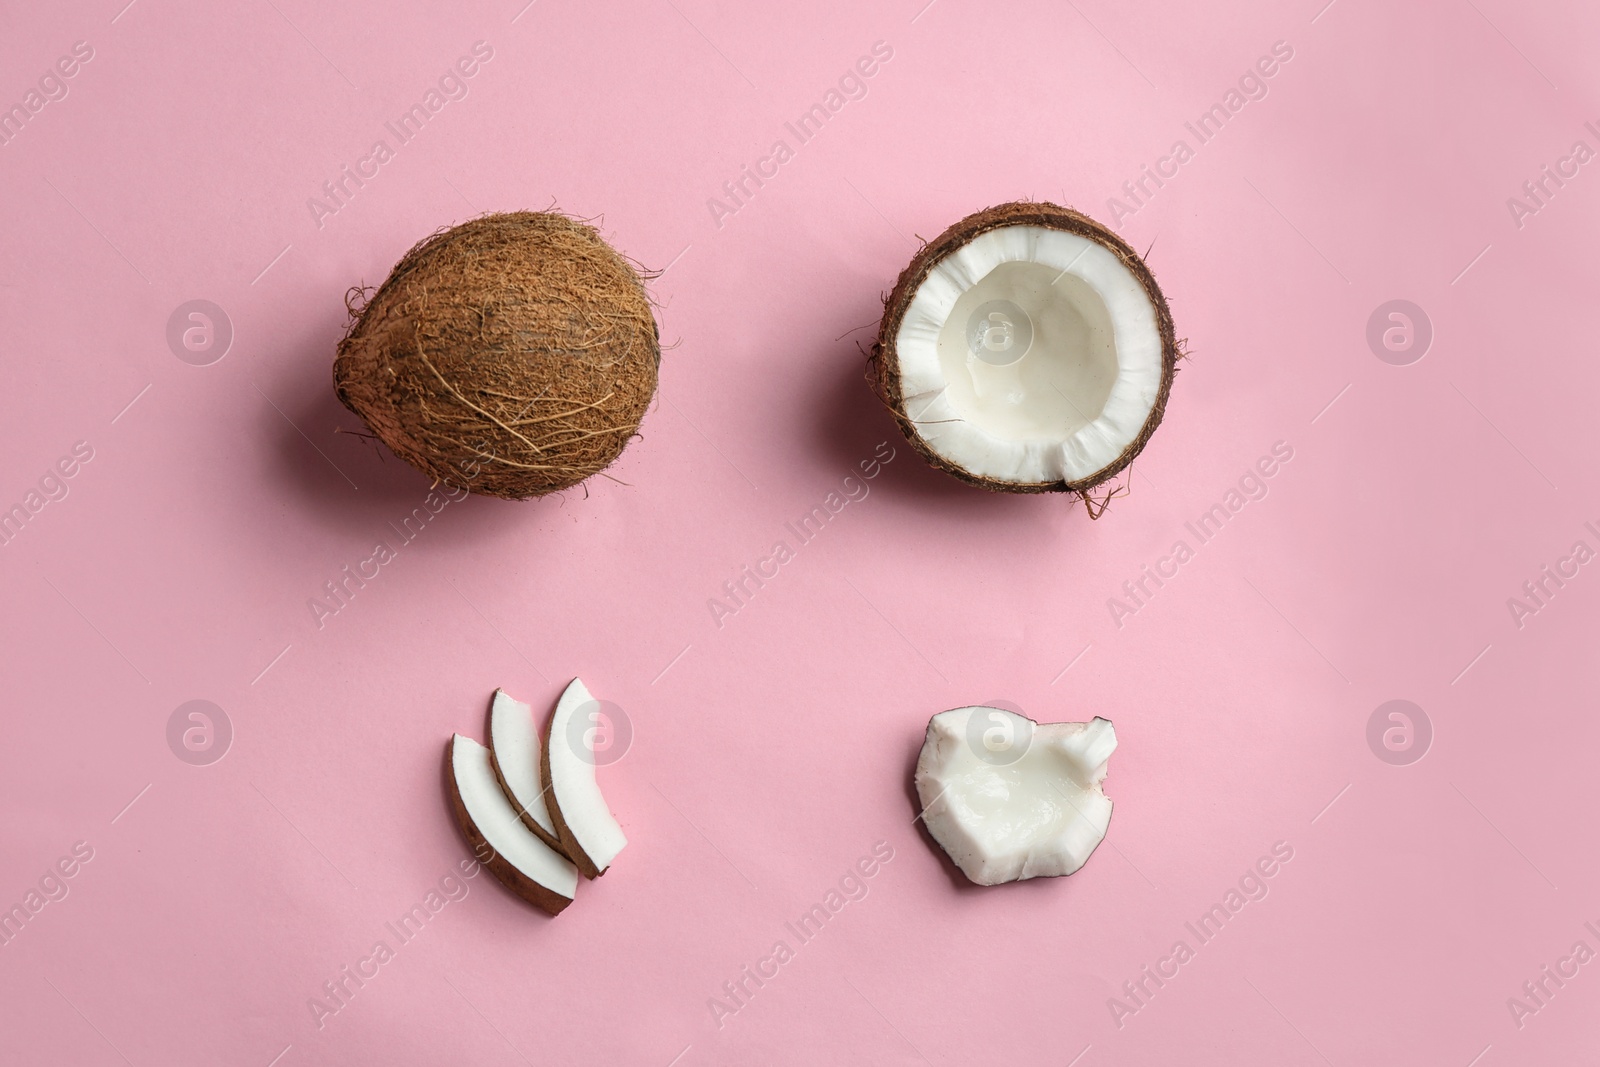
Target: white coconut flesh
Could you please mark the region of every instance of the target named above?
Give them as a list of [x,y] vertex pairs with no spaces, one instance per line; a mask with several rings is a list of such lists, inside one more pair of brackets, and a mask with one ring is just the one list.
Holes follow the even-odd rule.
[[976,884],[989,885],[1035,877],[1068,875],[1081,868],[1106,834],[1113,806],[1102,790],[1108,760],[1117,745],[1113,724],[1107,720],[1037,724],[1008,710],[981,706],[948,710],[931,718],[914,777],[928,831],[966,876]]
[[523,824],[494,775],[488,749],[471,738],[453,735],[451,750],[451,769],[456,791],[472,825],[494,851],[520,875],[555,894],[568,899],[574,898],[579,877],[577,867],[538,838]]
[[908,303],[895,338],[903,409],[930,449],[949,462],[979,477],[1022,484],[1073,482],[1091,477],[1116,461],[1140,434],[1157,401],[1163,374],[1162,343],[1155,309],[1144,287],[1115,254],[1099,243],[1066,231],[1031,225],[1010,225],[986,231],[935,263]]
[[607,805],[596,778],[596,757],[592,748],[594,731],[590,729],[592,716],[600,707],[579,678],[572,681],[559,699],[551,719],[546,744],[547,796],[555,823],[569,854],[578,851],[583,854],[572,857],[590,878],[604,871],[627,843],[627,838]]
[[496,690],[491,707],[489,746],[494,768],[503,787],[523,823],[548,845],[560,849],[558,834],[550,816],[540,775],[541,744],[533,710],[530,705],[512,698],[502,690]]

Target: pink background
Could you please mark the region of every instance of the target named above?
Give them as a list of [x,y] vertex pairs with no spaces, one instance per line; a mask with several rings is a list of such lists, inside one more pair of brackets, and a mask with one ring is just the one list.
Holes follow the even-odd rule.
[[[14,103],[79,39],[94,57],[0,152],[1,507],[18,503],[78,440],[95,456],[0,554],[6,743],[0,753],[0,903],[9,908],[80,840],[94,856],[0,953],[0,1060],[83,1064],[624,1063],[1535,1064],[1593,1062],[1600,965],[1584,965],[1539,1012],[1516,1019],[1506,1002],[1600,923],[1593,698],[1600,569],[1589,564],[1519,629],[1506,602],[1600,523],[1591,338],[1600,177],[1587,165],[1519,228],[1505,201],[1592,133],[1600,15],[1581,4],[1333,2],[981,4],[963,0],[763,7],[711,0],[365,5],[98,0],[0,11],[0,103]],[[453,504],[321,630],[306,603],[422,500],[425,479],[357,436],[328,381],[347,287],[376,281],[414,240],[476,211],[550,206],[602,220],[616,246],[654,269],[665,352],[660,398],[610,479],[543,502]],[[1065,499],[992,497],[931,472],[903,443],[860,379],[881,296],[918,245],[970,210],[1017,197],[1058,199],[1109,220],[1108,202],[1280,40],[1294,58],[1120,230],[1149,257],[1192,353],[1127,497],[1095,524]],[[552,922],[481,876],[403,947],[385,930],[467,855],[440,793],[441,748],[452,730],[477,735],[494,686],[546,707],[573,673],[628,712],[635,742],[601,779],[632,844]],[[1113,718],[1121,740],[1106,787],[1117,807],[1106,844],[1077,876],[984,890],[966,887],[914,824],[908,773],[930,713],[1000,698],[1041,719]],[[307,204],[480,39],[494,57],[346,206],[317,226]],[[869,488],[720,628],[707,603],[886,439],[899,450]],[[1116,624],[1107,605],[1280,440],[1294,458],[1136,614]],[[194,297],[225,308],[236,337],[219,363],[193,367],[168,350],[167,317]],[[191,767],[168,750],[166,720],[192,698],[221,705],[235,733],[221,762]],[[1367,347],[1368,315],[1397,297],[1424,308],[1435,336],[1421,361],[1393,367]],[[1432,750],[1406,767],[1381,762],[1365,739],[1372,710],[1400,697],[1431,719]],[[784,929],[881,840],[895,856],[813,942],[800,946]],[[1185,931],[1278,841],[1294,855],[1209,945]],[[809,144],[784,130],[880,40],[894,54]],[[382,938],[396,955],[319,1029],[307,1001]],[[720,1028],[707,1002],[782,938],[796,956]],[[714,220],[708,201],[782,136],[795,156],[734,215]],[[1107,1001],[1182,938],[1196,955],[1120,1027]]]

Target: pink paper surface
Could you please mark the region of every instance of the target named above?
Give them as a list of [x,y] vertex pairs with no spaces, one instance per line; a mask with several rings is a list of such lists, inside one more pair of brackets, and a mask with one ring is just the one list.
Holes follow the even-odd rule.
[[[6,1063],[301,1064],[1540,1064],[1592,1062],[1600,981],[1600,865],[1592,848],[1600,530],[1591,340],[1600,139],[1595,10],[1580,4],[1309,2],[743,5],[702,0],[354,5],[97,0],[0,11],[0,103],[23,106],[0,147],[1,506],[43,504],[0,550],[6,736],[0,755],[0,907],[40,905],[0,946],[0,1059]],[[611,476],[546,501],[451,503],[403,546],[392,529],[424,501],[426,479],[364,439],[329,387],[348,287],[374,283],[422,235],[480,212],[553,206],[593,218],[620,249],[653,269],[665,351],[659,400]],[[1147,254],[1189,347],[1164,423],[1103,520],[1064,498],[989,496],[926,468],[861,381],[881,297],[919,245],[967,212],[1016,197],[1059,200],[1096,215]],[[600,778],[631,844],[563,915],[547,920],[485,876],[452,881],[467,853],[440,790],[441,749],[453,730],[479,737],[497,685],[545,710],[574,674],[626,712],[633,744]],[[909,771],[932,712],[995,699],[1043,720],[1114,719],[1110,836],[1078,875],[983,890],[965,884],[917,825]],[[167,322],[193,299],[221,308],[232,345],[177,357]],[[809,941],[789,928],[876,848],[893,855]],[[178,759],[168,720],[194,699],[222,708],[232,739],[192,737],[206,766]],[[320,625],[309,603],[384,540],[398,556]],[[388,130],[478,44],[480,59],[410,141]],[[715,598],[782,540],[795,555],[740,604]],[[784,525],[851,488],[856,496],[804,545]],[[1392,300],[1411,301],[1412,347],[1382,345]],[[427,925],[405,942],[389,926],[443,885]],[[833,89],[838,109],[803,143],[789,127]],[[1373,714],[1392,699],[1412,702],[1411,732]],[[782,941],[788,956],[759,987],[747,977]],[[1207,540],[1189,529],[1214,504],[1229,516]],[[1203,142],[1190,128],[1216,104],[1227,121]],[[1205,940],[1190,928],[1219,903],[1229,918]]]

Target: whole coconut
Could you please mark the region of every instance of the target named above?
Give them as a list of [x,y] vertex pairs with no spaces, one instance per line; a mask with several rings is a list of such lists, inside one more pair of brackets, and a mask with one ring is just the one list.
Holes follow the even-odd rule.
[[515,212],[487,215],[434,234],[408,251],[375,293],[360,287],[346,296],[352,322],[337,349],[333,383],[340,399],[390,450],[432,478],[490,496],[521,500],[568,488],[609,466],[635,433],[656,388],[660,356],[657,326],[639,273],[589,225],[557,213]]

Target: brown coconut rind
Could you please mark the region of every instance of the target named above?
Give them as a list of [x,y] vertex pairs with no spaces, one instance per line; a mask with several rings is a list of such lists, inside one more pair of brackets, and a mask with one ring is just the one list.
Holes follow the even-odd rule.
[[[548,722],[545,734],[545,744],[541,746],[541,785],[545,792],[547,807],[561,842],[563,851],[586,879],[594,879],[604,873],[584,851],[566,821],[560,809],[560,804],[553,786],[550,764],[550,732]],[[553,710],[549,721],[553,722],[554,714]]]
[[[493,697],[491,697],[490,708],[487,714],[484,737],[491,739],[487,746],[490,756],[491,768],[502,791],[523,824],[541,841],[567,859],[572,858],[566,847],[557,836],[551,834],[538,824],[531,814],[523,808],[506,781],[504,774],[501,768],[499,755],[492,743]],[[542,755],[548,739],[544,739],[540,746]],[[546,803],[549,808],[548,793],[546,788],[547,798]]]
[[451,755],[451,742],[446,741],[443,769],[446,789],[456,821],[476,857],[508,889],[519,897],[553,916],[565,909],[572,901],[535,881],[519,870],[496,851],[479,831],[466,809],[453,774]]
[[334,364],[335,393],[392,452],[434,479],[484,495],[513,499],[535,497],[570,487],[608,466],[635,434],[657,386],[660,353],[658,330],[639,272],[588,224],[556,213],[516,212],[486,215],[434,234],[408,251],[377,290],[353,289],[345,298],[351,320]]
[[[872,384],[908,441],[932,466],[968,484],[992,491],[1020,493],[1070,492],[1087,498],[1088,491],[1117,476],[1140,453],[1162,420],[1182,346],[1177,338],[1167,302],[1143,259],[1115,233],[1079,211],[1047,202],[1012,202],[989,208],[961,219],[921,249],[900,275],[897,284],[885,301],[885,310],[869,360]],[[940,456],[922,436],[906,411],[895,345],[900,325],[915,293],[937,263],[984,232],[1011,225],[1031,225],[1071,232],[1100,244],[1117,256],[1144,288],[1154,308],[1162,344],[1162,376],[1155,403],[1138,435],[1114,461],[1087,478],[1074,481],[1019,483],[977,475]]]

